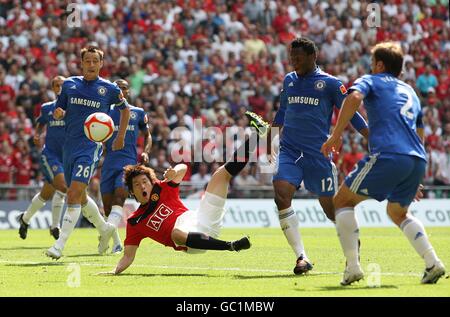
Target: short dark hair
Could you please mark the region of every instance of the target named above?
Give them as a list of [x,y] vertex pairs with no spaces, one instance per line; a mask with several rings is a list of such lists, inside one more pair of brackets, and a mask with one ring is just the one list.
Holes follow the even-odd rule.
[[291,43],[290,45],[292,49],[297,48],[301,48],[309,55],[317,53],[318,50],[316,44],[311,40],[307,38],[303,37],[298,37],[300,38],[295,38]]
[[401,47],[397,44],[393,42],[384,42],[376,45],[372,48],[371,52],[375,61],[375,62],[382,61],[385,67],[385,72],[389,73],[396,77],[400,76],[403,66],[403,53]]
[[83,59],[84,55],[89,52],[92,53],[97,53],[99,56],[101,61],[102,59],[103,61],[104,53],[100,48],[99,48],[95,46],[89,46],[82,49],[81,50],[81,59]]
[[119,87],[120,88],[122,86],[126,86],[126,89],[129,89],[129,85],[127,81],[124,79],[118,79],[113,82],[116,83]]
[[133,192],[133,184],[132,182],[134,178],[140,175],[144,175],[148,177],[152,184],[154,184],[157,179],[156,175],[153,169],[145,166],[141,164],[136,164],[138,165],[128,165],[124,167],[124,181],[127,187],[129,192]]

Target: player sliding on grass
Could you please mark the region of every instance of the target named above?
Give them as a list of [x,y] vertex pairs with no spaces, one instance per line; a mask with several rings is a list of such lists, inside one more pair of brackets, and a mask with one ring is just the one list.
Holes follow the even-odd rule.
[[[122,272],[132,264],[141,240],[148,237],[162,244],[173,248],[178,251],[185,251],[189,253],[200,253],[209,250],[219,250],[238,251],[250,248],[251,244],[248,237],[244,237],[239,240],[230,242],[217,239],[222,223],[225,211],[224,207],[228,191],[229,181],[246,166],[250,155],[256,148],[256,143],[250,138],[233,154],[233,158],[222,166],[215,172],[207,186],[205,194],[197,211],[188,210],[180,199],[179,194],[179,185],[185,174],[188,167],[184,164],[179,164],[166,170],[163,182],[157,179],[153,170],[141,165],[133,165],[125,167],[125,182],[130,192],[141,205],[128,219],[126,234],[124,254],[114,271],[109,273],[118,274]],[[250,125],[256,127],[258,136],[266,136],[269,125],[254,113],[246,112]],[[245,155],[244,161],[238,161],[238,156],[242,151]]]

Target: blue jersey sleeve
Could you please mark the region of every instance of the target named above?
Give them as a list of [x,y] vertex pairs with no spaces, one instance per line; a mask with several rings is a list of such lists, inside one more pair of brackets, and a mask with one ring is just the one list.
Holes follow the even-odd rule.
[[146,113],[144,112],[146,111],[142,111],[141,113],[140,111],[140,118],[138,123],[139,129],[140,130],[144,132],[146,132],[148,129],[148,118]]
[[114,104],[116,109],[122,110],[129,106],[128,105],[128,104],[122,93],[120,89],[116,83],[112,83],[111,101],[110,104]]
[[277,112],[273,121],[276,124],[282,126],[284,125],[285,114],[287,106],[287,98],[285,90],[285,79],[283,83],[283,88],[280,94],[280,106]]
[[48,114],[46,110],[46,105],[42,105],[40,111],[40,113],[37,119],[36,118],[36,122],[42,125],[46,125],[48,122]]
[[[345,87],[340,80],[335,80],[333,84],[332,97],[334,103],[336,107],[340,109],[346,96],[348,95]],[[369,127],[363,117],[358,113],[360,112],[356,112],[352,118],[351,121],[352,126],[358,131],[362,129]]]
[[68,109],[67,108],[68,101],[67,90],[70,84],[74,85],[74,83],[69,80],[65,80],[67,81],[64,81],[62,86],[60,95],[57,97],[55,109],[60,108],[61,108],[64,110]]
[[419,112],[418,113],[418,115],[416,121],[416,128],[424,128],[423,119],[422,121],[423,115],[421,108]]
[[347,95],[347,91],[345,87],[340,80],[333,78],[333,80],[329,82],[328,87],[329,87],[328,91],[331,96],[332,103],[338,108],[340,109],[343,102],[343,101]]
[[355,80],[354,84],[352,86],[349,90],[350,92],[354,90],[356,90],[363,94],[365,98],[369,95],[372,89],[373,85],[373,81],[371,76],[369,75],[365,75]]

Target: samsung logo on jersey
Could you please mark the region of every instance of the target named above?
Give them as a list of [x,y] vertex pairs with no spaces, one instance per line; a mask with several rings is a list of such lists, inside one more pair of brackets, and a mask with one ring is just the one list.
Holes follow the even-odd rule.
[[86,106],[96,108],[100,108],[101,104],[100,102],[90,100],[82,98],[78,98],[72,97],[70,102],[73,104],[83,105]]
[[51,120],[53,121],[49,121],[49,126],[52,127],[65,126],[65,121],[63,120]]
[[288,97],[288,103],[291,104],[300,104],[315,105],[315,106],[319,105],[319,100],[318,98],[299,96],[290,96],[292,97]]
[[[127,131],[135,131],[135,126],[129,125],[127,127]],[[119,130],[119,126],[115,126],[114,129],[114,131],[118,131]]]

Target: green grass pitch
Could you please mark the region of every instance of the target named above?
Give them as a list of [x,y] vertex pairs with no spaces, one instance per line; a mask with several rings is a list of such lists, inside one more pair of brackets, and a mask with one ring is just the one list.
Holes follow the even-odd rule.
[[[16,230],[0,230],[0,296],[125,296],[208,297],[212,296],[243,297],[261,296],[267,297],[346,296],[450,296],[450,279],[444,277],[435,285],[421,285],[420,280],[424,264],[398,228],[361,229],[362,250],[361,255],[362,265],[366,275],[365,280],[348,287],[339,286],[345,261],[334,229],[301,229],[302,235],[309,256],[316,266],[308,276],[296,276],[292,274],[295,258],[280,229],[223,229],[221,239],[232,240],[249,233],[253,247],[240,253],[211,251],[200,255],[191,255],[166,248],[148,239],[142,242],[133,265],[120,276],[103,276],[96,273],[112,270],[119,259],[120,255],[97,256],[97,233],[95,229],[75,229],[64,251],[64,257],[57,261],[52,261],[44,255],[44,251],[54,243],[47,230],[29,230],[27,241],[20,240]],[[427,232],[440,258],[450,269],[450,228],[429,228]],[[121,237],[125,236],[122,229]]]

